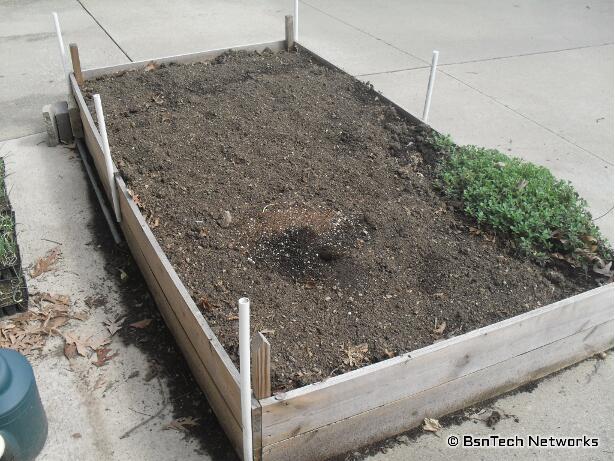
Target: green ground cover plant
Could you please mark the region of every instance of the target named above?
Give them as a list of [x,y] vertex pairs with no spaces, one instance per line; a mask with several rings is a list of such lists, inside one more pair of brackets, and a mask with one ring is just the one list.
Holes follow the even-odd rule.
[[458,146],[447,136],[436,135],[433,140],[435,147],[445,154],[437,168],[438,184],[448,198],[462,202],[464,211],[478,222],[508,236],[520,252],[542,261],[554,258],[565,260],[574,265],[586,265],[590,263],[599,271],[605,269],[613,257],[613,251],[592,220],[586,201],[581,198],[569,182],[555,178],[548,169],[504,154],[496,150],[473,146]]
[[17,263],[17,248],[14,236],[14,223],[11,214],[0,214],[0,266],[6,267]]
[[[17,245],[15,241],[14,228],[14,221],[10,211],[4,209],[0,211],[0,266],[5,267],[9,266],[17,262]],[[5,184],[5,169],[4,160],[0,158],[0,204],[4,204],[7,203]]]

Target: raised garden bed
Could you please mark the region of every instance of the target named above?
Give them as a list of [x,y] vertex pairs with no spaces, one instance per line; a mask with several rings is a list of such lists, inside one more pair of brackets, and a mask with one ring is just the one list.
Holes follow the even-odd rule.
[[[609,347],[612,343],[612,286],[598,287],[591,278],[543,268],[509,255],[501,241],[475,229],[432,188],[434,152],[425,143],[432,131],[406,112],[302,47],[298,53],[284,53],[284,41],[238,48],[259,53],[239,54],[218,50],[83,72],[83,89],[71,74],[72,89],[80,109],[86,142],[102,179],[106,174],[101,139],[85,101],[93,91],[102,94],[113,156],[122,173],[115,176],[124,235],[170,328],[235,448],[241,452],[238,374],[235,364],[237,344],[236,299],[245,294],[252,298],[254,330],[265,332],[271,344],[274,396],[253,400],[254,455],[261,459],[321,459],[397,433],[419,424],[425,416],[436,417],[508,390]],[[157,68],[169,62],[201,64]],[[111,200],[110,183],[102,181]]]

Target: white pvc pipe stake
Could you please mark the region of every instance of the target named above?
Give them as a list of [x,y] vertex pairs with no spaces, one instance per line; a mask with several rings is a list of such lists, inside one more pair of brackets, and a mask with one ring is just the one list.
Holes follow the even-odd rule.
[[246,297],[238,299],[239,311],[239,345],[240,367],[240,389],[243,441],[243,461],[252,461],[252,438],[251,415],[251,400],[252,392],[251,387],[250,346],[250,300]]
[[427,91],[422,120],[423,118],[423,122],[427,123],[430,108],[434,82],[435,81],[436,71],[438,60],[439,52],[435,50],[433,52],[431,68],[430,76]]
[[294,11],[293,26],[293,30],[294,42],[298,42],[299,20],[298,16],[299,14],[299,0],[294,0]]
[[107,179],[112,195],[113,206],[117,222],[121,222],[121,219],[117,189],[115,185],[113,166],[107,134],[105,121],[100,96],[98,93],[93,96],[99,131],[102,139],[103,151],[107,173]]
[[68,76],[69,72],[68,67],[67,58],[61,31],[58,14],[54,11],[52,14],[54,21],[57,38],[60,52],[63,69],[65,75]]

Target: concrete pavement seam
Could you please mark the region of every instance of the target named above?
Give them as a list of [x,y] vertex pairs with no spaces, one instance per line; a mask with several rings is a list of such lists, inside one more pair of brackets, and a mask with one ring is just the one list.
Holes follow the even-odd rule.
[[[522,53],[514,55],[503,56],[486,58],[471,60],[448,63],[444,63],[438,64],[438,67],[457,65],[461,65],[471,63],[487,62],[497,60],[538,55],[555,53],[578,50],[580,49],[593,48],[607,46],[611,46],[615,43],[609,42],[600,44],[575,47],[560,49],[526,53]],[[398,69],[388,71],[360,74],[354,75],[358,77],[387,74],[419,69],[430,68],[430,65],[421,66]]]
[[37,132],[26,134],[21,136],[5,138],[4,139],[0,139],[0,143],[4,144],[5,143],[9,141],[16,140],[40,134],[43,134],[47,132],[45,131],[35,131]]
[[130,62],[134,62],[133,60],[127,53],[119,44],[102,25],[94,16],[84,5],[81,0],[76,0],[83,9],[95,22],[101,29],[117,47],[126,57]]

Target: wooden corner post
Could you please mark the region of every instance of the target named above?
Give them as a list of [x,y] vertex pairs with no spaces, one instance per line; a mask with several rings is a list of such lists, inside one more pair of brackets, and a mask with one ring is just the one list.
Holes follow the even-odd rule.
[[294,37],[293,16],[287,15],[285,18],[285,29],[286,47],[288,52],[293,51],[295,42]]
[[80,86],[83,85],[84,81],[81,68],[79,53],[77,44],[71,43],[69,46],[72,64],[73,70],[74,75],[77,82]]
[[253,338],[251,342],[251,349],[252,383],[254,396],[260,400],[271,396],[270,358],[270,344],[263,334],[259,332]]

